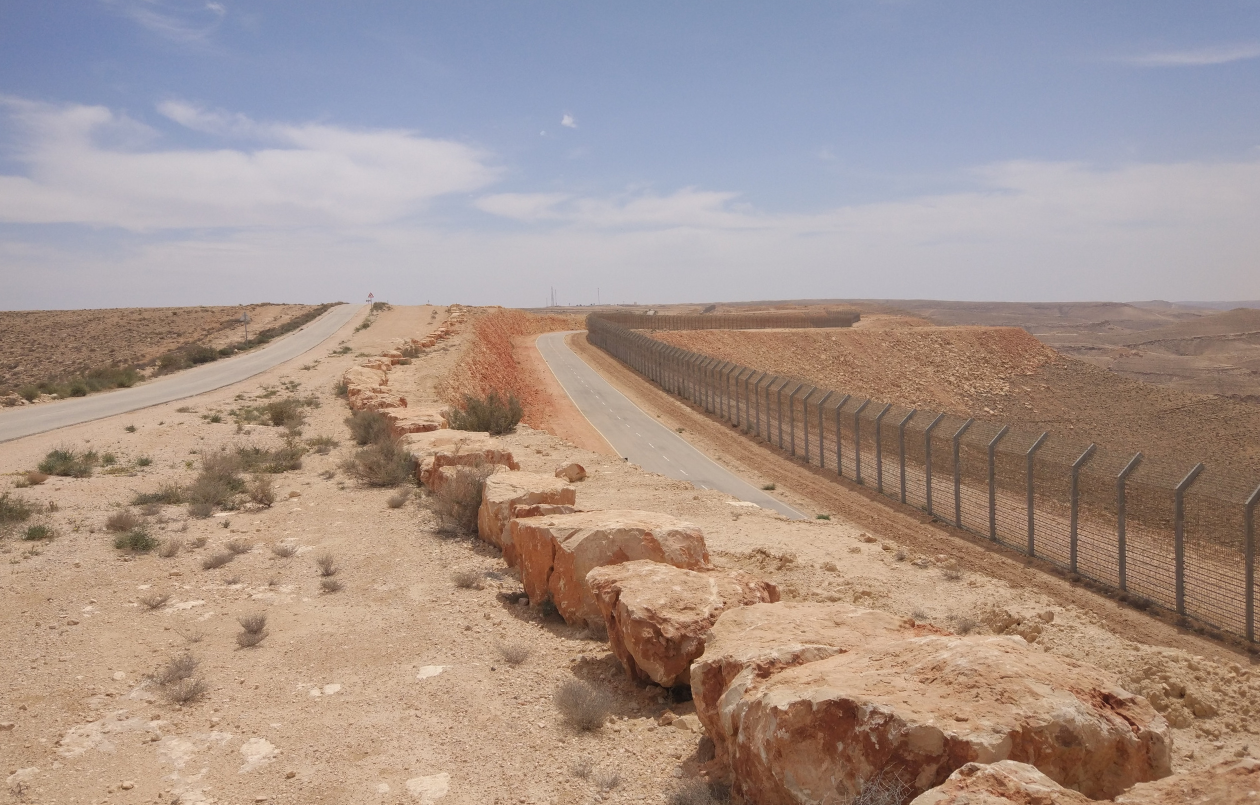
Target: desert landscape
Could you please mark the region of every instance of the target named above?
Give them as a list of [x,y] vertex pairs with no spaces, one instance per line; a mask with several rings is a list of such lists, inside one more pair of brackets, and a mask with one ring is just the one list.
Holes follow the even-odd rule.
[[[933,526],[799,475],[799,468],[731,445],[732,436],[674,398],[646,389],[575,335],[571,343],[644,407],[752,481],[777,480],[783,500],[831,518],[797,521],[628,465],[595,440],[539,360],[520,360],[538,332],[575,329],[575,318],[458,307],[388,307],[347,325],[325,347],[241,384],[183,401],[10,442],[3,451],[5,535],[0,542],[5,683],[0,730],[10,796],[31,802],[720,802],[903,802],[964,789],[1041,786],[1060,802],[1113,797],[1148,779],[1125,802],[1179,802],[1169,791],[1254,786],[1260,763],[1250,760],[1257,685],[1249,656],[959,540]],[[759,707],[817,684],[797,673],[884,674],[880,663],[944,662],[961,650],[981,667],[1056,684],[1066,675],[1123,699],[1127,738],[1088,738],[1113,771],[1096,775],[1054,743],[993,768],[932,760],[918,749],[848,759],[831,755],[807,718],[792,728],[806,755],[763,744]],[[1022,734],[1052,700],[1012,688],[1017,707],[988,711],[971,704],[981,679],[930,682],[927,676],[888,701],[900,730],[943,722],[964,761],[978,737],[965,724]],[[501,437],[451,430],[444,414],[464,396],[529,389],[523,423]],[[620,540],[583,582],[550,557],[570,532]],[[775,672],[731,700],[737,669],[773,656]],[[364,441],[351,412],[389,428],[385,441]],[[89,465],[86,473],[53,474],[53,453]],[[838,708],[885,695],[870,688],[830,699]],[[1003,360],[1024,371],[1046,357],[1035,348]],[[480,503],[472,508],[454,493],[472,477]],[[804,795],[794,786],[805,768],[823,770]],[[1083,698],[1079,719],[1115,719]],[[214,492],[214,466],[241,484]],[[970,392],[946,383],[933,394]],[[661,585],[676,592],[651,604]]]

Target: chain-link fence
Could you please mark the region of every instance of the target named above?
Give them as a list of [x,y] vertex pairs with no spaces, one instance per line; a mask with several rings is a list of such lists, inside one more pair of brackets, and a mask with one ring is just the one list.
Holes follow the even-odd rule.
[[[929,512],[938,519],[1046,561],[1115,591],[1253,641],[1255,637],[1255,514],[1260,495],[1255,479],[1243,479],[1201,464],[1178,465],[1085,442],[1069,435],[1037,432],[863,398],[673,347],[639,332],[663,317],[633,316],[634,328],[621,323],[625,316],[593,315],[587,321],[589,340],[657,384],[804,462],[876,489],[879,493]],[[704,320],[707,329],[744,329],[744,317],[707,315],[672,318]],[[793,316],[777,316],[775,327],[792,327]],[[822,326],[798,317],[796,326]]]

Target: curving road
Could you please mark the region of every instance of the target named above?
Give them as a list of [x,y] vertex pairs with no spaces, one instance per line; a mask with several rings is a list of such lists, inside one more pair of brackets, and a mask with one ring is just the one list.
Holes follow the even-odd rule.
[[715,489],[794,519],[805,519],[805,515],[753,486],[721,466],[636,406],[572,351],[564,341],[567,332],[542,334],[537,340],[537,348],[563,388],[581,412],[622,456],[646,470],[693,483],[698,488]]
[[345,304],[336,306],[314,321],[257,350],[197,367],[133,387],[85,397],[0,411],[0,442],[136,410],[208,392],[249,378],[311,350],[330,337],[367,306]]

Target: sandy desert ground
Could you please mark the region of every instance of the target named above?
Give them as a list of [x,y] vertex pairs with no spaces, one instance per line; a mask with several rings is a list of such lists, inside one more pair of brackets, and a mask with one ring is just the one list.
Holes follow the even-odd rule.
[[[444,309],[395,307],[357,334],[352,323],[321,349],[242,384],[184,401],[12,442],[0,449],[0,489],[37,505],[54,538],[28,542],[15,533],[0,541],[0,755],[9,788],[33,802],[520,803],[664,802],[677,785],[699,773],[701,735],[663,723],[691,708],[662,689],[629,682],[600,636],[567,626],[515,601],[521,584],[494,549],[476,539],[442,537],[418,492],[397,509],[387,503],[396,490],[363,488],[339,468],[352,449],[335,385],[347,368],[443,321]],[[835,601],[877,607],[950,629],[1001,630],[1023,635],[1042,651],[1095,663],[1155,700],[1173,726],[1175,771],[1253,753],[1260,685],[1248,656],[1128,609],[845,489],[771,457],[621,371],[603,356],[604,371],[645,407],[754,480],[776,479],[789,503],[833,518],[796,523],[657,475],[527,426],[502,439],[526,470],[549,473],[558,464],[578,460],[591,474],[578,487],[579,508],[639,508],[672,514],[700,525],[718,566],[744,568],[780,585],[786,600]],[[280,428],[233,423],[233,409],[288,396],[319,401],[306,411],[302,437],[332,436],[340,446],[304,456],[301,469],[275,476],[277,503],[198,520],[176,505],[146,517],[155,533],[184,546],[172,557],[117,551],[103,524],[138,493],[192,480],[202,456],[241,444],[278,445]],[[557,685],[575,675],[614,692],[617,714],[607,727],[589,734],[566,727],[551,701]],[[435,390],[471,343],[468,329],[392,373],[390,383],[415,405],[438,402]],[[114,453],[119,470],[13,489],[49,450],[60,447]],[[203,698],[180,706],[166,700],[150,676],[185,652],[193,655],[209,688]],[[237,647],[238,617],[266,613],[268,637],[254,648]],[[315,557],[332,554],[344,589],[322,593]],[[251,547],[220,568],[203,570],[203,560],[236,539]],[[480,574],[480,590],[457,587],[451,574],[468,569]],[[551,415],[562,437],[573,412],[559,402]],[[528,655],[518,665],[507,661],[515,646]],[[287,558],[271,548],[295,546]]]

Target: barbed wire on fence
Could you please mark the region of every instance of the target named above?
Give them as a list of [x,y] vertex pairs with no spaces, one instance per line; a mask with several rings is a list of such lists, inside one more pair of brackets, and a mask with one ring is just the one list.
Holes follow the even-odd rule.
[[1075,436],[1036,431],[874,400],[696,353],[653,339],[642,330],[790,328],[852,326],[858,314],[838,311],[820,315],[760,314],[653,316],[638,314],[592,314],[587,318],[588,338],[594,344],[661,387],[800,460],[871,488],[890,498],[925,511],[937,519],[1045,561],[1115,592],[1255,642],[1255,513],[1260,500],[1260,485],[1199,463],[1179,465],[1085,441]]

